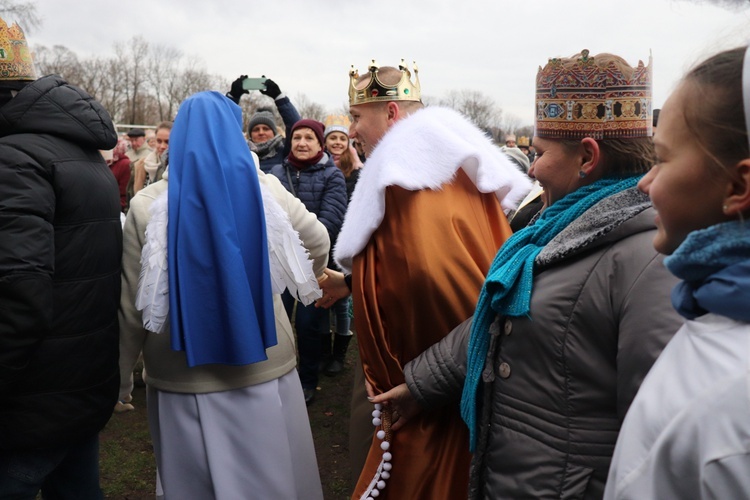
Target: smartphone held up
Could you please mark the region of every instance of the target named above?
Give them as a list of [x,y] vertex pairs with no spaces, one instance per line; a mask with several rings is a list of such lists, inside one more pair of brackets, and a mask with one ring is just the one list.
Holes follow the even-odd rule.
[[243,79],[242,84],[243,89],[248,90],[266,90],[265,81],[266,83],[267,78],[263,77],[257,78],[247,78]]

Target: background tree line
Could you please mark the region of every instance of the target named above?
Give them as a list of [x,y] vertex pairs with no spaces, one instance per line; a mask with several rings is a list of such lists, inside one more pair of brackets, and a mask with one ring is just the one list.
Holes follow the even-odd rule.
[[[38,45],[33,49],[38,75],[59,74],[69,82],[82,88],[104,105],[116,123],[125,128],[130,125],[155,125],[164,120],[173,120],[180,103],[191,94],[205,90],[227,91],[232,83],[222,76],[209,74],[199,59],[186,57],[174,47],[152,44],[139,35],[124,43],[115,43],[113,56],[82,58],[62,44],[49,47]],[[465,89],[452,91],[443,98],[423,97],[425,104],[446,106],[457,110],[502,144],[506,133],[516,132],[520,135],[532,135],[532,128],[528,126],[518,130],[519,120],[511,115],[506,116],[491,98],[478,91]],[[0,15],[20,22],[28,34],[40,28],[42,21],[33,0],[0,0]],[[245,130],[252,114],[259,108],[267,108],[275,114],[279,125],[283,128],[283,124],[272,100],[255,90],[240,100]],[[291,100],[302,117],[323,120],[330,111],[301,93]],[[337,110],[331,110],[335,114],[348,114],[348,107],[344,105]]]

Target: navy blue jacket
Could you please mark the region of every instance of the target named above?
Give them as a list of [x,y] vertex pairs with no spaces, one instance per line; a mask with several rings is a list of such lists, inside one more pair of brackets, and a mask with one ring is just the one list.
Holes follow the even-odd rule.
[[326,153],[318,164],[299,170],[294,167],[285,159],[283,163],[272,168],[271,173],[279,179],[286,189],[303,202],[307,210],[315,214],[328,231],[332,249],[343,223],[347,207],[347,193],[345,180],[342,172]]
[[[284,97],[274,101],[277,107],[279,113],[283,122],[288,135],[295,123],[301,119],[300,115],[288,97]],[[280,147],[275,155],[264,159],[260,159],[259,166],[263,172],[268,173],[275,166],[281,164],[288,155],[290,151],[290,140],[284,140],[282,147]]]

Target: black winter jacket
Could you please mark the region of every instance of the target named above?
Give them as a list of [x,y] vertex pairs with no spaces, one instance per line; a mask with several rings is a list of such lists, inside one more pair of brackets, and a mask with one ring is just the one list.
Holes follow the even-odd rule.
[[122,246],[118,184],[98,150],[114,148],[118,139],[107,111],[87,94],[56,76],[46,76],[28,85],[0,109],[0,402],[0,450],[37,449],[72,444],[97,433],[107,422],[116,403],[119,385],[117,312],[120,294],[120,266]]
[[286,160],[280,165],[275,165],[270,172],[277,177],[284,186],[288,190],[304,203],[307,210],[315,214],[328,231],[332,249],[334,245],[343,222],[347,207],[347,193],[345,179],[341,171],[326,154],[318,164],[299,170],[294,167]]

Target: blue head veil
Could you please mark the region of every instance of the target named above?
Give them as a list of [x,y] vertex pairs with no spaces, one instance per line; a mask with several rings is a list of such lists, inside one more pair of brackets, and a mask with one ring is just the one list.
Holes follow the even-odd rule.
[[218,92],[202,92],[189,97],[180,107],[170,137],[170,156],[168,198],[168,254],[170,301],[170,329],[172,349],[185,351],[189,366],[215,363],[233,365],[244,365],[268,359],[264,350],[277,343],[276,336],[264,212],[257,172],[241,128],[241,109]]

